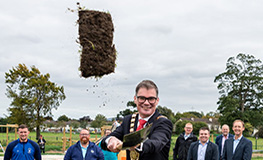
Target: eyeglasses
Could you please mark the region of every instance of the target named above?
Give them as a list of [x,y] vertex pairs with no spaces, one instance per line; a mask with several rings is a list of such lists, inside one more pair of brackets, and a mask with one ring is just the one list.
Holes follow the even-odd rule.
[[90,134],[79,134],[82,136],[88,136]]
[[155,97],[149,97],[147,98],[143,96],[137,96],[137,99],[139,103],[144,103],[147,99],[150,104],[154,104],[156,102],[157,98]]

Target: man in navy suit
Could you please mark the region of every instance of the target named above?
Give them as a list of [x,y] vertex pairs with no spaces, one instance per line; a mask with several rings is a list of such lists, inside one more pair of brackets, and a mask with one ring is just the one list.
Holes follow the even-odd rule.
[[101,145],[102,149],[106,150],[107,149],[113,152],[118,152],[120,151],[119,147],[122,143],[124,135],[128,134],[146,126],[149,124],[152,124],[149,135],[147,137],[148,139],[141,143],[126,150],[126,156],[127,160],[133,159],[148,160],[168,160],[169,156],[169,152],[171,140],[172,128],[173,126],[171,121],[165,117],[160,114],[156,108],[159,101],[158,93],[158,89],[155,83],[149,80],[144,80],[138,84],[135,90],[134,102],[137,107],[138,113],[130,115],[124,117],[122,124],[107,137],[102,140]]
[[216,144],[215,144],[210,141],[209,142],[210,133],[209,129],[206,127],[201,127],[199,131],[199,141],[191,143],[188,153],[188,155],[187,160],[218,160],[219,158],[218,148]]
[[234,136],[231,134],[229,134],[229,132],[230,130],[228,125],[226,124],[225,123],[222,127],[222,134],[216,137],[216,141],[215,142],[218,146],[219,149],[220,159],[222,159],[223,152],[223,148],[225,143],[225,140],[230,138]]
[[225,142],[223,153],[222,160],[251,160],[252,154],[252,142],[244,137],[243,136],[242,134],[245,128],[244,126],[244,122],[240,120],[235,120],[233,123],[233,128],[232,128],[235,134],[233,138],[227,139]]

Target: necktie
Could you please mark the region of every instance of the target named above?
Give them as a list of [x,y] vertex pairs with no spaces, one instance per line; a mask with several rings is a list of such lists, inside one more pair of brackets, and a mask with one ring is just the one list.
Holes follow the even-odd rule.
[[142,119],[139,120],[139,125],[136,130],[137,131],[143,128],[144,124],[148,121],[146,121]]

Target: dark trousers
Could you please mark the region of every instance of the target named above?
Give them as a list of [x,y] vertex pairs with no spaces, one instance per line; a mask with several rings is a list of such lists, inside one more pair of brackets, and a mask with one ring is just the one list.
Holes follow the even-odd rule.
[[41,154],[42,152],[45,153],[45,146],[40,146]]

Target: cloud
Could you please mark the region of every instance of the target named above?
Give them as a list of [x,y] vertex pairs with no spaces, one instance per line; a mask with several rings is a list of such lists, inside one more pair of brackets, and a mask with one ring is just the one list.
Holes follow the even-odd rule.
[[65,87],[66,99],[54,113],[55,118],[63,114],[76,118],[87,115],[93,118],[99,113],[109,117],[116,116],[119,111],[125,109],[127,101],[133,100],[135,86],[143,79],[150,79],[156,82],[160,90],[160,105],[169,107],[175,112],[182,112],[192,110],[207,112],[216,110],[219,95],[216,85],[213,81],[217,74],[224,72],[227,59],[232,56],[236,56],[240,52],[253,55],[257,58],[263,59],[261,42],[263,41],[262,22],[263,15],[261,7],[263,2],[259,1],[218,1],[200,0],[174,1],[170,0],[162,2],[155,0],[147,0],[143,1],[135,0],[121,1],[123,0],[80,1],[81,5],[89,9],[104,11],[111,14],[115,28],[114,37],[114,43],[118,52],[116,73],[105,76],[97,81],[93,79],[85,79],[80,76],[79,67],[79,44],[75,43],[78,38],[77,12],[71,12],[67,9],[77,9],[76,1],[60,1],[41,0],[37,1],[29,0],[21,1],[0,1],[0,6],[4,6],[0,11],[0,40],[1,46],[0,51],[1,55],[0,62],[0,95],[1,106],[0,111],[5,114],[11,100],[5,96],[5,84],[4,73],[21,62],[29,67],[35,65],[43,74],[50,73],[52,81]]

